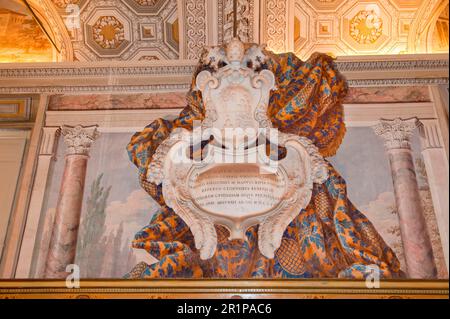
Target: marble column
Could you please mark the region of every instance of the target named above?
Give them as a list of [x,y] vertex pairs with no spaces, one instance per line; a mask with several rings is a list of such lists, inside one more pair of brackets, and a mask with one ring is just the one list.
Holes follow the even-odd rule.
[[45,277],[63,279],[67,277],[66,266],[74,263],[75,258],[78,233],[87,165],[91,145],[98,136],[98,132],[95,126],[86,127],[78,126],[74,127],[62,126],[61,130],[67,149],[65,159],[65,166],[56,209],[55,218],[46,264]]
[[416,118],[405,120],[398,118],[393,120],[386,120],[382,119],[374,128],[375,133],[384,139],[387,152],[391,168],[396,202],[399,218],[400,228],[406,264],[406,270],[409,277],[418,279],[431,278],[435,278],[437,274],[436,267],[434,261],[431,242],[427,230],[426,222],[424,217],[411,149],[410,140],[414,130],[418,127],[418,121]]
[[431,194],[442,246],[447,269],[449,271],[449,181],[449,167],[443,140],[439,126],[438,120],[433,119],[420,120],[421,124],[419,128],[422,148],[422,153]]

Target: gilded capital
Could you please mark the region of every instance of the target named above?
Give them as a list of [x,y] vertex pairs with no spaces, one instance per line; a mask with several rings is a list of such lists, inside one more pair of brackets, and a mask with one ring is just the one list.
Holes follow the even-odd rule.
[[64,138],[64,141],[67,146],[66,155],[89,155],[90,148],[92,144],[99,135],[96,125],[92,126],[84,127],[79,125],[74,127],[70,126],[63,125],[61,128],[61,133]]
[[376,134],[384,139],[385,145],[387,149],[407,149],[411,148],[410,139],[414,131],[419,125],[417,118],[413,118],[404,120],[400,118],[396,118],[392,120],[384,119],[380,119],[379,123],[372,127]]

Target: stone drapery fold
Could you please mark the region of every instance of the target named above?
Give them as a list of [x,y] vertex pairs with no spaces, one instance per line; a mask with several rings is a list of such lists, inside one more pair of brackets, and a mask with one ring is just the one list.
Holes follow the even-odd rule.
[[[209,66],[199,64],[191,89],[187,96],[187,106],[174,121],[158,119],[132,137],[127,149],[131,161],[138,167],[141,185],[162,207],[154,216],[152,221],[137,234],[132,244],[134,248],[144,249],[158,259],[157,263],[145,266],[138,265],[139,271],[131,271],[125,278],[330,278],[334,277],[351,278],[363,278],[371,273],[374,265],[378,266],[382,278],[393,278],[402,276],[399,262],[393,251],[389,248],[367,218],[352,205],[347,196],[345,181],[329,163],[329,179],[322,185],[314,185],[311,201],[288,226],[284,233],[282,243],[274,259],[268,259],[259,252],[257,242],[257,226],[250,227],[246,233],[246,240],[228,240],[228,232],[223,226],[216,226],[218,237],[218,245],[214,256],[208,260],[201,260],[194,244],[193,236],[184,221],[165,204],[161,187],[144,180],[155,150],[170,134],[175,128],[181,127],[192,130],[193,120],[203,120],[205,111],[200,92],[193,90],[196,75]],[[342,101],[347,92],[346,81],[337,70],[331,57],[317,53],[304,63],[292,53],[276,54],[266,51],[269,58],[263,67],[273,72],[276,78],[276,89],[271,94],[267,113],[273,125],[282,132],[308,137],[317,146],[324,158],[335,154],[345,134]]]

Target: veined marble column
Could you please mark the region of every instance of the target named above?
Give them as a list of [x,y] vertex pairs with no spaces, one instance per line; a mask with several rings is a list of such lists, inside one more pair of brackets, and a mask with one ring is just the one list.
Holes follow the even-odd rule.
[[375,133],[384,139],[386,148],[389,158],[392,174],[395,195],[399,218],[400,228],[404,251],[408,276],[411,278],[435,278],[437,274],[436,267],[434,261],[431,242],[427,230],[426,222],[424,217],[411,149],[410,138],[412,136],[414,129],[418,127],[418,121],[416,118],[405,120],[398,118],[393,120],[386,120],[382,119],[374,128]]
[[65,166],[56,211],[52,235],[46,263],[45,278],[58,278],[62,279],[67,277],[66,266],[74,263],[75,258],[78,233],[87,165],[91,145],[98,136],[98,132],[95,126],[86,127],[78,126],[74,127],[64,126],[61,129],[61,133],[64,137],[67,148],[65,159]]
[[449,168],[443,141],[440,133],[438,120],[434,119],[426,119],[421,121],[420,127],[422,150],[428,181],[432,197],[434,209],[445,259],[448,272],[449,269],[449,192]]

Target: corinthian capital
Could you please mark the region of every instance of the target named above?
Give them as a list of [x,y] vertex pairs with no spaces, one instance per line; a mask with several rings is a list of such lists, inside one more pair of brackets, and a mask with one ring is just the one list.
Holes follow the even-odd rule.
[[376,134],[384,139],[386,148],[389,149],[396,149],[411,148],[410,139],[414,131],[414,129],[418,127],[419,123],[417,118],[413,118],[405,120],[402,120],[401,118],[397,118],[392,120],[381,119],[378,124],[373,127]]
[[97,126],[92,126],[84,127],[79,125],[74,127],[62,125],[61,129],[61,133],[67,146],[66,155],[89,155],[90,148],[95,139],[99,136],[99,132],[97,130]]

